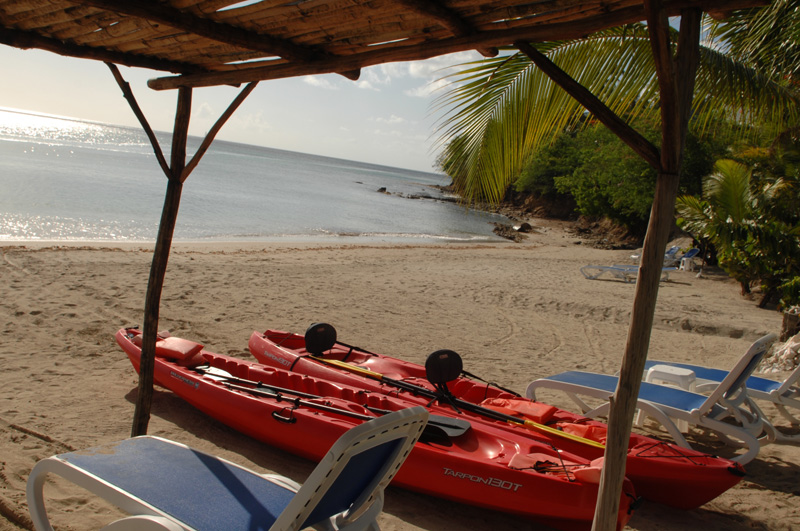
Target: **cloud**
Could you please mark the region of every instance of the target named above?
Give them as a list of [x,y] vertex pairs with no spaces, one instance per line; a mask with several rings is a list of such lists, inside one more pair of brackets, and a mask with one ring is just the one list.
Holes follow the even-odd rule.
[[402,132],[395,130],[388,130],[376,129],[372,132],[373,136],[390,137],[400,138],[404,136]]
[[393,114],[388,119],[379,117],[376,121],[380,123],[394,124],[405,123],[406,121],[404,118],[397,116]]
[[362,70],[362,77],[356,84],[357,88],[380,91],[380,86],[389,86],[391,83],[394,76],[393,69],[384,69],[382,64],[377,67],[369,68]]
[[263,132],[273,129],[273,126],[268,122],[264,116],[263,111],[259,111],[255,113],[243,113],[235,114],[230,120],[235,123],[237,129],[242,129],[246,131],[252,131]]
[[319,76],[303,76],[302,81],[309,85],[327,90],[337,90],[340,88],[326,79]]
[[379,91],[379,89],[374,86],[367,80],[360,80],[356,82],[356,87],[360,89],[366,90],[370,90]]
[[197,109],[195,113],[195,119],[216,119],[217,115],[214,110],[212,106],[207,102],[203,102]]
[[445,70],[462,63],[478,60],[482,57],[477,52],[471,51],[465,51],[436,57],[423,61],[417,61],[408,63],[408,70],[411,77],[431,80],[439,78],[446,74]]
[[404,91],[404,94],[412,97],[427,98],[443,88],[450,85],[449,81],[441,79],[437,79],[414,88]]

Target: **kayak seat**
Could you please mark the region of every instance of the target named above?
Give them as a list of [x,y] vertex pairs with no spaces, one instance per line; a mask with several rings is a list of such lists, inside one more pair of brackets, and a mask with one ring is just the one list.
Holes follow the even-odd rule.
[[426,425],[428,414],[423,407],[415,407],[382,416],[350,429],[339,438],[302,486],[283,476],[261,475],[228,461],[175,442],[152,436],[137,437],[103,445],[92,449],[61,454],[42,460],[34,466],[27,483],[27,502],[36,530],[53,530],[45,508],[43,488],[49,473],[56,474],[116,505],[131,515],[111,523],[106,529],[172,530],[243,530],[264,529],[287,531],[303,529],[310,525],[325,530],[379,530],[376,519],[382,509],[384,489],[400,468]]

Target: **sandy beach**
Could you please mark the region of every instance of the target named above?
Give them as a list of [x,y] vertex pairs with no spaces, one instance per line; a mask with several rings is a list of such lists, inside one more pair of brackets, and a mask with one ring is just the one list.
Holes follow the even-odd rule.
[[[591,249],[555,222],[544,223],[523,243],[419,245],[353,244],[343,237],[324,243],[175,244],[171,255],[161,305],[160,329],[205,344],[208,350],[250,359],[246,343],[253,330],[275,328],[302,333],[311,322],[325,321],[334,325],[345,342],[421,363],[430,352],[446,347],[461,353],[468,371],[522,392],[531,379],[575,368],[608,373],[618,370],[626,338],[635,286],[615,280],[586,280],[579,271],[582,265],[629,263],[632,252]],[[138,377],[112,336],[122,326],[141,324],[153,245],[4,243],[2,249],[0,293],[3,321],[0,348],[0,530],[32,529],[25,499],[25,483],[32,466],[45,456],[129,437]],[[698,278],[696,272],[675,271],[661,287],[649,357],[688,361],[729,369],[755,338],[781,329],[781,315],[740,296],[738,285],[713,269]],[[684,512],[646,502],[630,521],[630,530],[699,530],[800,529],[800,446],[765,445],[739,485],[699,509]],[[156,389],[149,432],[187,444],[263,472],[277,472],[302,482],[314,464],[238,434],[164,390]],[[535,523],[390,487],[380,524],[385,530],[474,531],[540,529]],[[86,529],[107,521],[111,508],[84,492],[57,481],[45,491],[58,529]],[[734,452],[699,431],[695,438],[723,456]],[[565,408],[571,404],[562,396],[540,397]],[[649,434],[659,434],[654,424],[645,426]],[[785,372],[769,376],[781,380]]]

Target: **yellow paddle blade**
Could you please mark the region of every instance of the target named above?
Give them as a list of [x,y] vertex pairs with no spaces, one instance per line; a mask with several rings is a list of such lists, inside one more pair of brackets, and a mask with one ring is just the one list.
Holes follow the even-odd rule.
[[[528,428],[553,434],[557,436],[592,446],[602,449],[605,449],[605,445],[596,441],[572,434],[544,425],[528,420],[524,420],[520,419],[518,423]],[[515,424],[516,422],[509,420],[509,423]]]
[[[528,420],[519,419],[518,421],[508,420],[510,424],[522,425],[528,428],[551,434],[602,449],[606,448],[603,444],[586,438],[564,432],[560,430]],[[382,382],[383,375],[370,370],[347,363],[339,360],[327,359],[315,356],[309,356],[314,360],[352,372],[366,376]]]
[[339,360],[331,359],[327,359],[315,356],[308,356],[317,361],[349,371],[355,373],[363,375],[380,381],[383,379],[383,375],[364,368],[347,363]]

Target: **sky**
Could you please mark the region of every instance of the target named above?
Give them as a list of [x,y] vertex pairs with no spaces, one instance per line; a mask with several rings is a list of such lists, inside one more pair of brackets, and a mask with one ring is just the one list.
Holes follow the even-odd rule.
[[[224,126],[217,138],[231,141],[422,171],[435,171],[437,122],[442,114],[434,114],[433,103],[442,85],[443,68],[480,58],[476,52],[465,52],[418,62],[392,63],[363,69],[359,80],[354,82],[335,74],[261,82]],[[0,107],[9,108],[119,125],[138,126],[138,122],[106,65],[99,61],[70,58],[39,50],[22,50],[0,44]],[[137,68],[120,67],[121,74],[129,83],[152,128],[159,131],[172,131],[177,91],[154,91],[145,86],[148,79],[170,74]],[[241,90],[230,86],[194,89],[190,135],[203,136]]]

